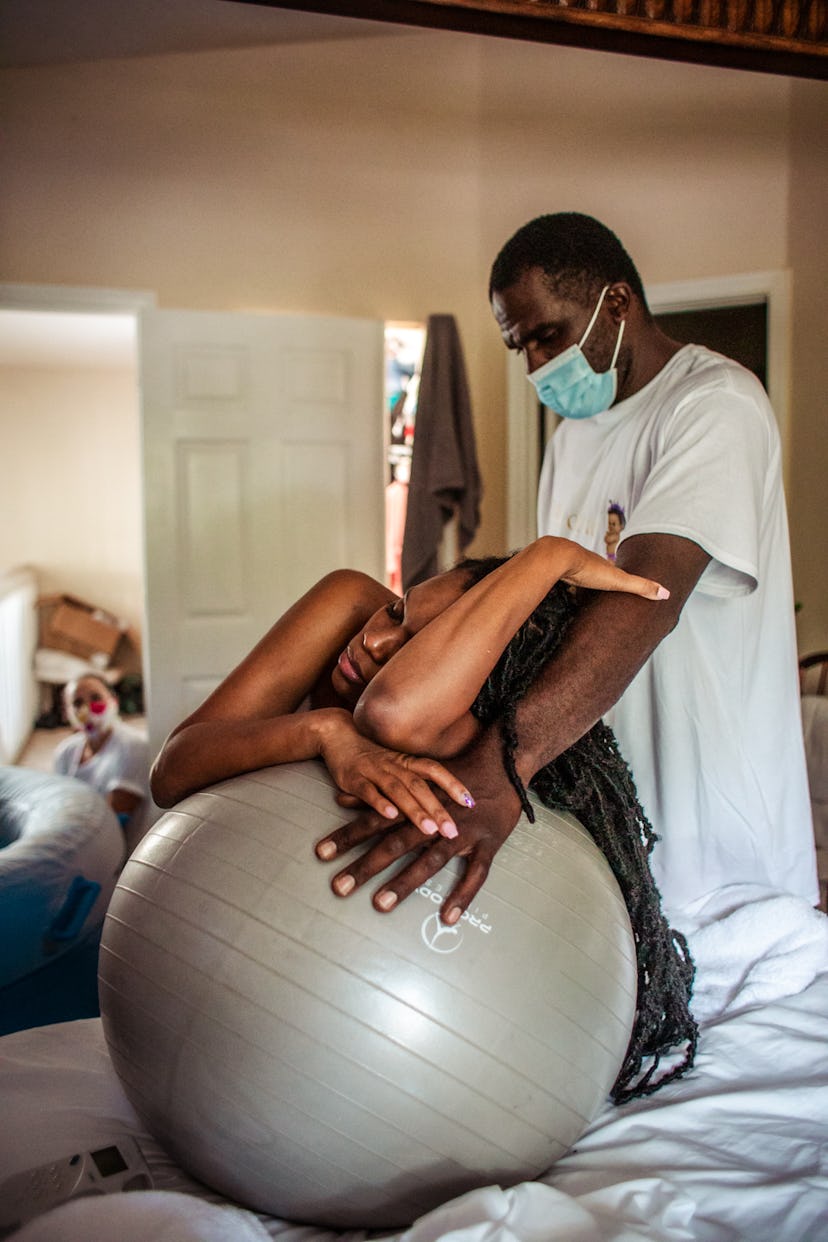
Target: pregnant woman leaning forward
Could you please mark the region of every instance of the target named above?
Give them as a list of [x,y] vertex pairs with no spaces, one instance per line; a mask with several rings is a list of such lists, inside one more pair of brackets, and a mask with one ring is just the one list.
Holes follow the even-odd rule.
[[[333,778],[342,806],[369,806],[374,833],[406,821],[417,826],[423,846],[458,833],[437,789],[463,807],[473,806],[473,795],[439,761],[459,754],[494,719],[501,721],[506,766],[530,816],[531,808],[511,762],[515,700],[556,647],[576,607],[579,590],[620,590],[658,601],[669,594],[657,583],[631,575],[568,540],[545,536],[511,557],[467,562],[411,589],[402,598],[361,572],[344,570],[327,575],[289,610],[204,703],[169,735],[152,769],[152,795],[160,806],[171,806],[195,790],[240,773],[291,761],[321,757]],[[604,851],[625,895],[639,954],[639,997],[636,1029],[613,1095],[617,1101],[653,1088],[691,1065],[697,1033],[687,1005],[693,971],[682,938],[666,926],[648,864],[653,835],[610,731],[600,723],[535,778],[533,786],[543,802],[573,810]],[[328,861],[351,842],[345,828],[316,844],[317,857]],[[357,862],[337,873],[332,881],[333,892],[345,897],[362,879]],[[474,848],[475,892],[498,846],[486,850],[478,839]],[[654,1074],[660,1055],[684,1044],[683,1061],[656,1080]],[[464,909],[462,878],[446,905],[445,921],[456,922]],[[372,899],[378,911],[395,905],[394,891],[382,886]]]
[[326,576],[279,619],[257,646],[192,715],[171,731],[152,769],[152,794],[159,806],[170,806],[196,790],[221,779],[269,765],[321,757],[343,796],[365,803],[392,822],[403,816],[427,834],[456,835],[451,816],[427,784],[432,781],[459,803],[470,806],[470,795],[437,760],[455,756],[471,742],[481,726],[470,710],[484,682],[517,630],[558,581],[584,588],[625,591],[657,599],[663,590],[657,583],[629,575],[569,540],[545,536],[499,564],[479,581],[472,568],[459,567],[412,588],[401,598],[364,573],[342,569]]

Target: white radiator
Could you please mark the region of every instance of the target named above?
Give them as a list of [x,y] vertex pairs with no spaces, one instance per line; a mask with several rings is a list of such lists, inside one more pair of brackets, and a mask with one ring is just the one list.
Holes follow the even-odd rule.
[[37,643],[37,580],[33,569],[24,567],[0,574],[0,763],[12,764],[17,761],[33,730],[37,701],[37,684],[33,672],[34,655]]

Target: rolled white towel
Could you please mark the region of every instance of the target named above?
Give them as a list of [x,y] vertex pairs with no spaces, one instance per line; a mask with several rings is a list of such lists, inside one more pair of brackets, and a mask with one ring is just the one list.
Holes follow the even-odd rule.
[[799,993],[821,973],[828,970],[828,917],[797,896],[754,885],[730,885],[713,893],[676,918],[674,923],[684,931],[697,969],[691,1008],[700,1024]]

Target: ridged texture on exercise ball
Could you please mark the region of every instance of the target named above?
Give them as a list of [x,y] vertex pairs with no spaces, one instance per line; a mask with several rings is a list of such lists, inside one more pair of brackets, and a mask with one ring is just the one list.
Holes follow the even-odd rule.
[[337,1228],[401,1226],[470,1188],[495,1183],[505,1186],[539,1175],[573,1145],[605,1100],[623,1060],[636,1010],[635,946],[623,900],[604,858],[576,820],[538,807],[536,825],[523,819],[498,855],[484,890],[456,929],[442,927],[436,912],[460,871],[454,864],[386,916],[373,911],[369,898],[380,881],[342,901],[331,894],[328,881],[343,862],[321,865],[313,855],[313,843],[345,819],[324,767],[308,761],[241,776],[194,795],[159,820],[128,862],[108,911],[101,948],[100,993],[106,1041],[127,1094],[149,1129],[188,1171],[230,1198],[275,1216]]

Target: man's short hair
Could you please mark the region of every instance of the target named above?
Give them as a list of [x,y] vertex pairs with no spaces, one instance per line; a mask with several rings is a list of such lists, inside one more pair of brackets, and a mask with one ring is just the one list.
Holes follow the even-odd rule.
[[503,246],[491,269],[489,297],[514,285],[529,268],[538,267],[542,269],[550,286],[557,294],[586,302],[606,285],[621,281],[629,285],[649,315],[642,280],[635,265],[615,234],[598,220],[584,214],[566,212],[539,216],[525,225]]

